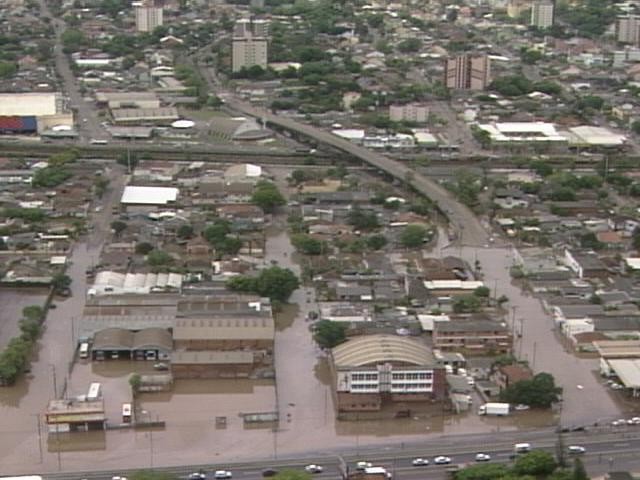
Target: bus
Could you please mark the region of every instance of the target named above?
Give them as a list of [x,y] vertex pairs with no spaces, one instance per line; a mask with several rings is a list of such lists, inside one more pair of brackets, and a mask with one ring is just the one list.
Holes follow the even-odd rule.
[[80,346],[79,351],[79,358],[82,359],[87,359],[89,354],[89,345],[87,342],[83,342]]

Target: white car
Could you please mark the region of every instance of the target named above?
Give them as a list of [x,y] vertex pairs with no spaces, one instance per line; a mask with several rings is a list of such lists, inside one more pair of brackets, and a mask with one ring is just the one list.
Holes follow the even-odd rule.
[[611,425],[614,426],[622,426],[627,424],[626,420],[624,419],[619,419],[611,422]]
[[412,465],[415,466],[427,466],[429,465],[429,461],[428,459],[420,458],[416,458],[412,461]]
[[306,466],[305,467],[305,471],[308,473],[316,474],[324,472],[323,471],[323,467],[319,465],[311,464]]
[[115,476],[114,477],[113,475],[112,480],[127,480],[127,477]]
[[477,462],[486,462],[491,460],[491,456],[489,454],[483,453],[478,453],[477,455],[476,453],[475,460]]
[[444,456],[437,456],[439,457],[435,457],[433,461],[435,465],[443,465],[450,464],[452,460],[451,459],[450,457]]
[[206,474],[201,472],[196,472],[189,474],[188,479],[191,480],[205,480],[206,478]]
[[628,424],[633,425],[640,425],[640,417],[634,417],[627,421]]
[[573,445],[568,447],[568,453],[573,454],[583,454],[586,452],[586,448],[585,447]]
[[524,404],[518,404],[514,406],[514,410],[519,411],[525,411],[530,409],[530,407],[528,405]]
[[366,468],[370,468],[372,467],[372,463],[370,462],[364,461],[360,461],[356,463],[356,469],[362,471],[366,469]]
[[220,480],[232,479],[232,474],[230,471],[222,470],[216,470],[214,474],[214,478]]

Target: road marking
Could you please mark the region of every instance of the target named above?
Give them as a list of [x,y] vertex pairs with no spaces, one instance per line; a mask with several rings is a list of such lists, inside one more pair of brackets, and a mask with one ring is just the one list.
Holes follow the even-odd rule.
[[613,447],[617,448],[622,447],[627,447],[631,445],[627,442],[625,443],[617,443],[613,444]]

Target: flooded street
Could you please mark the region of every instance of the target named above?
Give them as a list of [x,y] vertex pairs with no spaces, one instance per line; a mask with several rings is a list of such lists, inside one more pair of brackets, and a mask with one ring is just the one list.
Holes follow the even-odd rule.
[[[124,468],[206,463],[224,468],[226,462],[281,457],[305,453],[359,449],[367,446],[400,444],[439,438],[443,435],[512,431],[554,424],[554,412],[518,412],[506,418],[478,417],[473,410],[457,416],[443,410],[441,406],[416,408],[409,419],[336,421],[331,386],[332,381],[325,355],[313,342],[307,319],[309,311],[318,310],[314,290],[303,286],[293,293],[289,304],[276,313],[275,362],[277,380],[178,380],[170,392],[140,394],[139,409],[144,419],[166,421],[165,429],[144,430],[120,429],[103,432],[76,433],[49,439],[40,417],[55,390],[59,397],[65,389],[71,396],[85,393],[91,381],[103,383],[107,414],[110,424],[120,423],[120,405],[130,400],[129,373],[153,373],[153,366],[146,362],[122,361],[77,363],[69,377],[77,321],[84,307],[86,287],[85,270],[96,262],[111,221],[111,204],[118,199],[125,180],[122,176],[109,196],[89,238],[78,242],[72,252],[69,274],[73,279],[71,298],[54,300],[58,307],[49,312],[44,333],[33,362],[32,373],[12,388],[0,389],[0,410],[3,434],[0,438],[0,474]],[[508,312],[515,305],[515,317],[524,321],[524,340],[516,348],[535,370],[551,372],[565,389],[562,419],[565,425],[588,424],[602,418],[613,418],[619,409],[597,377],[597,361],[573,358],[556,339],[551,318],[544,312],[539,301],[523,292],[510,280],[508,270],[512,260],[510,247],[472,248],[446,245],[446,235],[441,232],[430,256],[462,255],[472,266],[476,258],[480,261],[486,285],[509,297]],[[279,215],[268,230],[265,264],[278,264],[300,274],[300,267],[286,231],[286,215]],[[279,411],[279,424],[246,424],[241,414]],[[14,316],[30,298],[17,301],[11,296],[0,298],[5,303],[15,302],[13,313],[3,312],[1,330],[3,338]]]
[[564,388],[561,415],[562,425],[587,425],[605,419],[618,418],[620,409],[608,391],[601,383],[598,359],[579,359],[565,349],[556,336],[553,320],[544,310],[540,301],[529,293],[521,291],[520,286],[510,279],[509,269],[513,262],[513,253],[510,247],[491,246],[491,248],[447,247],[440,245],[434,251],[434,255],[461,255],[470,265],[474,264],[476,257],[480,262],[485,284],[493,291],[497,288],[497,296],[506,295],[509,299],[507,307],[509,323],[513,317],[515,306],[516,331],[520,330],[521,318],[524,330],[523,338],[516,339],[515,351],[528,361],[534,372],[548,372],[554,375],[557,384]]

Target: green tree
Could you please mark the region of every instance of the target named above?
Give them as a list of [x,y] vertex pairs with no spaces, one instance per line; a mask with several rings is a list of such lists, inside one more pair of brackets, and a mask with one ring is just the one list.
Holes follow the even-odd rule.
[[640,134],[640,120],[635,120],[637,121],[632,122],[631,126],[631,130],[636,134]]
[[455,480],[488,480],[501,479],[508,474],[508,469],[506,465],[502,464],[486,463],[488,464],[480,464],[468,466],[455,473]]
[[489,297],[491,292],[489,288],[490,287],[483,286],[479,286],[474,290],[473,295],[477,297],[485,298]]
[[420,39],[413,37],[412,38],[408,38],[398,43],[397,48],[399,52],[406,53],[418,52],[422,46],[422,43]]
[[314,325],[314,339],[319,346],[323,348],[332,348],[344,342],[346,338],[347,325],[341,322],[337,322],[328,320],[321,320]]
[[326,249],[324,242],[305,234],[296,234],[291,236],[291,241],[294,247],[300,252],[307,255],[319,255],[323,253]]
[[311,475],[307,472],[296,470],[283,470],[273,477],[274,480],[311,480]]
[[65,51],[69,52],[73,52],[79,50],[86,43],[86,39],[83,33],[79,30],[69,28],[71,29],[67,29],[62,33],[61,38]]
[[380,227],[377,216],[375,212],[365,211],[357,207],[351,210],[350,210],[347,216],[347,222],[352,225],[358,230],[372,230]]
[[597,239],[596,233],[592,232],[588,232],[580,235],[580,244],[582,248],[596,250],[601,250],[605,245]]
[[555,385],[554,377],[548,373],[540,373],[535,375],[532,379],[519,381],[509,386],[501,392],[500,397],[503,401],[516,404],[525,404],[533,407],[548,408],[554,403],[558,401],[562,390],[561,388]]
[[141,255],[146,255],[154,249],[153,245],[147,242],[139,242],[141,243],[137,243],[135,249],[135,253]]
[[55,187],[63,183],[72,176],[71,172],[60,166],[50,166],[37,170],[34,175],[32,181],[32,186],[37,187],[43,187],[48,188]]
[[376,234],[370,236],[366,238],[367,247],[373,250],[379,250],[385,247],[388,242],[385,236],[381,234]]
[[513,469],[514,473],[521,475],[545,476],[550,474],[556,469],[556,462],[552,454],[548,452],[540,450],[534,450],[534,451],[518,456],[514,464]]
[[452,308],[455,313],[473,313],[477,312],[481,309],[482,305],[481,300],[477,296],[473,295],[459,295],[454,297]]
[[147,265],[154,267],[166,267],[172,265],[175,259],[168,253],[162,250],[154,249],[147,254]]
[[574,466],[572,472],[571,480],[589,480],[590,478],[587,473],[583,463],[579,457],[574,460]]
[[134,397],[139,392],[142,382],[141,377],[138,373],[134,373],[130,375],[129,380],[129,384],[131,388]]
[[573,480],[573,474],[572,470],[563,468],[558,468],[547,478],[550,480]]
[[61,293],[70,287],[72,280],[69,276],[63,273],[56,273],[52,278],[51,285],[56,293]]
[[5,61],[0,61],[0,78],[7,78],[11,77],[17,73],[18,68],[16,64],[17,63]]
[[188,239],[193,237],[194,233],[194,229],[192,225],[186,224],[185,225],[181,225],[178,229],[176,234],[178,238],[183,239]]
[[399,240],[402,245],[407,248],[416,248],[422,246],[425,241],[428,232],[426,228],[421,225],[416,224],[412,224],[406,226],[401,233],[399,237]]
[[19,327],[22,334],[24,338],[28,340],[33,341],[38,337],[41,331],[41,323],[36,320],[23,318],[19,322]]
[[120,220],[116,220],[112,222],[111,223],[111,228],[113,231],[116,237],[119,237],[123,231],[127,228],[127,223],[124,222]]
[[258,205],[266,213],[272,213],[279,206],[283,205],[287,202],[284,197],[273,183],[265,181],[261,181],[256,186],[251,198],[252,203]]
[[289,299],[290,295],[299,287],[300,283],[296,275],[289,269],[284,269],[278,266],[274,266],[269,268],[261,270],[258,275],[254,277],[246,276],[236,276],[227,281],[226,285],[230,290],[256,293],[262,296],[269,297],[272,301],[285,302]]
[[37,305],[31,305],[23,308],[22,313],[23,318],[40,322],[42,322],[44,318],[44,314],[45,314],[44,310],[41,306]]
[[542,160],[534,160],[529,163],[529,168],[542,177],[547,177],[553,174],[554,170],[552,166],[546,162]]
[[128,477],[131,480],[178,480],[178,478],[175,474],[171,474],[171,473],[152,470],[144,470],[135,472]]
[[522,62],[526,64],[530,64],[531,65],[536,63],[543,58],[543,53],[538,50],[530,49],[526,47],[522,47],[520,51],[520,57]]

